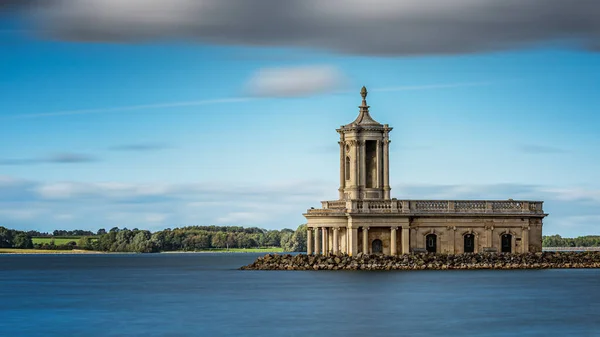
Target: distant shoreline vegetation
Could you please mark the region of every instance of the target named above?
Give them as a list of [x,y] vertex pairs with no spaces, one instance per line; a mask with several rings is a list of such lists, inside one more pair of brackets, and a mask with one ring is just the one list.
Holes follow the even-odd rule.
[[145,253],[168,252],[278,252],[301,252],[306,251],[306,225],[301,225],[295,231],[290,229],[274,230],[267,230],[255,227],[247,228],[236,226],[190,226],[153,232],[145,230],[122,228],[114,227],[108,231],[101,229],[96,232],[76,230],[72,231],[55,230],[52,234],[35,231],[28,232],[13,230],[0,226],[0,253],[4,252],[15,253],[17,249],[22,249],[24,254],[32,249],[34,253],[45,252],[84,251],[101,252],[126,252]]
[[[267,230],[255,227],[246,228],[239,226],[189,226],[152,232],[147,230],[131,229],[114,227],[108,231],[101,229],[96,232],[80,230],[56,230],[51,233],[45,233],[37,231],[23,231],[13,230],[0,226],[0,253],[10,253],[21,252],[25,253],[80,252],[121,252],[144,253],[171,252],[251,252],[266,253],[289,252],[306,252],[306,225],[300,225],[297,229]],[[600,247],[600,236],[596,235],[581,236],[576,238],[564,238],[559,235],[543,236],[543,247]]]

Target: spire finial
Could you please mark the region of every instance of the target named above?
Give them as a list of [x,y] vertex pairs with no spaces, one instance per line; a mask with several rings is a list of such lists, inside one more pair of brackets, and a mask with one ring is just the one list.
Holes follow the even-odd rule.
[[363,86],[360,93],[362,97],[363,101],[366,101],[366,98],[368,94],[367,90],[365,86]]

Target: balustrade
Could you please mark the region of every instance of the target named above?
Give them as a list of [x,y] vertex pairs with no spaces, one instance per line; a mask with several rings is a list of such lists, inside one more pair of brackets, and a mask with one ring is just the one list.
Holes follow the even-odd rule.
[[446,200],[355,200],[350,201],[339,200],[335,201],[322,201],[323,208],[319,209],[310,209],[307,213],[314,214],[322,213],[326,214],[337,213],[348,211],[362,213],[394,213],[398,212],[407,213],[517,213],[528,213],[539,214],[543,213],[542,202],[518,201],[511,200],[505,201],[463,200],[452,201]]

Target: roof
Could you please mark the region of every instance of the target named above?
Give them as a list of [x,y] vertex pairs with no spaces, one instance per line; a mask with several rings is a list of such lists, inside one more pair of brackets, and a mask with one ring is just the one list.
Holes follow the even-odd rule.
[[344,126],[346,127],[361,126],[383,126],[383,125],[374,120],[370,115],[369,110],[369,106],[367,105],[366,98],[368,93],[366,88],[364,85],[361,90],[362,102],[361,106],[359,106],[359,114],[355,120],[351,123]]

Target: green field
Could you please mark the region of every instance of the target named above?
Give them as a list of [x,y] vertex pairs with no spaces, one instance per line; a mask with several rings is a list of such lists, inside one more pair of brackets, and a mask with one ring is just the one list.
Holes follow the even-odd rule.
[[[73,242],[78,243],[78,241],[82,238],[77,236],[72,236],[66,237],[68,236],[60,237],[62,236],[58,236],[56,237],[32,237],[32,240],[33,244],[43,244],[41,243],[50,244],[54,239],[54,244],[57,245],[64,245],[70,242]],[[91,241],[98,240],[94,237],[89,237],[93,240]]]
[[43,244],[41,243],[50,244],[53,240],[55,245],[64,245],[70,242],[76,242],[76,244],[81,237],[33,237],[32,240],[33,244]]
[[71,254],[80,254],[95,253],[99,252],[93,252],[81,250],[55,250],[33,249],[25,249],[5,248],[0,248],[0,254],[4,253],[21,254],[66,254],[64,253]]

